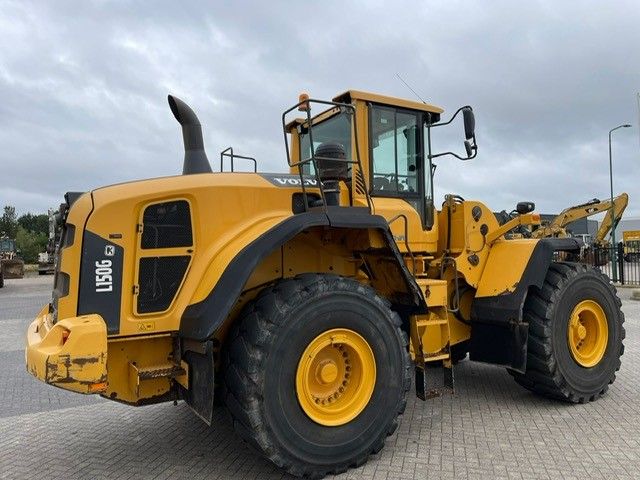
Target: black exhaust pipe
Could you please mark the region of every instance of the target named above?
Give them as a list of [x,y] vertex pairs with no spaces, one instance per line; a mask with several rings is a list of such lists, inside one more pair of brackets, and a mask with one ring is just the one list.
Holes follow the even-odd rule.
[[185,102],[174,96],[168,94],[168,102],[173,114],[182,127],[185,154],[183,168],[183,175],[191,174],[212,173],[212,169],[207,157],[204,147],[201,125],[198,118],[194,112]]

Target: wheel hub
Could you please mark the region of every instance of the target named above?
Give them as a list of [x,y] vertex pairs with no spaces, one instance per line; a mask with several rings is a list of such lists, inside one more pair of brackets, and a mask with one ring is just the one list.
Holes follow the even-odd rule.
[[337,426],[347,423],[357,416],[367,405],[372,395],[375,384],[376,372],[375,359],[369,344],[357,332],[347,329],[332,329],[321,334],[311,341],[301,356],[296,374],[296,391],[299,403],[305,413],[317,423],[328,426]]
[[338,367],[332,360],[321,362],[316,370],[316,378],[319,383],[324,384],[328,384],[333,383],[336,379],[338,375]]
[[584,300],[576,305],[571,314],[568,327],[568,342],[571,353],[575,361],[582,367],[589,368],[598,364],[603,357],[608,343],[608,326],[606,316],[601,306],[596,302],[592,300]]
[[581,323],[578,327],[577,332],[577,334],[580,340],[584,340],[586,336],[586,329]]

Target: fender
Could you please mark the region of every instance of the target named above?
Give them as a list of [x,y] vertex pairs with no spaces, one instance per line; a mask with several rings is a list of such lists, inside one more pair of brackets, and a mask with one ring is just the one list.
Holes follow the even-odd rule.
[[524,373],[526,366],[528,331],[528,323],[523,322],[523,308],[530,286],[541,288],[543,284],[555,251],[575,252],[580,250],[581,242],[573,238],[546,238],[538,241],[514,290],[489,296],[478,296],[473,300],[471,312],[472,328],[470,348],[470,359],[505,366]]
[[385,219],[381,216],[369,214],[368,209],[359,207],[328,207],[294,215],[290,217],[261,235],[244,248],[228,265],[217,283],[205,299],[186,308],[181,319],[179,333],[182,338],[194,340],[201,342],[211,338],[230,313],[251,274],[263,259],[276,249],[306,229],[313,227],[324,226],[332,228],[367,229],[377,229],[381,231],[386,244],[386,252],[396,259],[395,264],[406,286],[406,291],[393,301],[404,304],[414,312],[426,311],[426,305],[420,289],[405,264]]

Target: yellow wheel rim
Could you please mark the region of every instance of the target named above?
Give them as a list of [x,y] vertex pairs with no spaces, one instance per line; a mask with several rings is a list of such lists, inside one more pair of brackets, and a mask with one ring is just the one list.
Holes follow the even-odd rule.
[[584,300],[577,305],[573,310],[570,317],[568,327],[568,342],[572,356],[577,363],[583,367],[592,367],[598,364],[603,357],[608,343],[608,326],[606,316],[601,306],[596,302],[592,300]]
[[311,341],[301,356],[296,373],[296,391],[298,400],[304,412],[314,421],[322,425],[335,426],[346,424],[362,412],[372,396],[376,379],[375,357],[367,341],[357,333],[348,329],[338,328],[324,332]]

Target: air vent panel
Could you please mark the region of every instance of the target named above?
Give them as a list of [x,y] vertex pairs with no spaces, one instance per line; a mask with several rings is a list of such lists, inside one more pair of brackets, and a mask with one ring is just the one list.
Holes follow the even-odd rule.
[[137,312],[142,314],[156,312],[163,312],[169,308],[182,282],[190,261],[191,256],[145,257],[140,259],[139,268],[139,293],[137,297]]
[[146,249],[184,247],[192,246],[193,242],[191,221],[189,205],[187,201],[183,200],[174,201],[154,204],[150,205],[145,209],[143,217],[143,230],[141,242],[141,248]]

